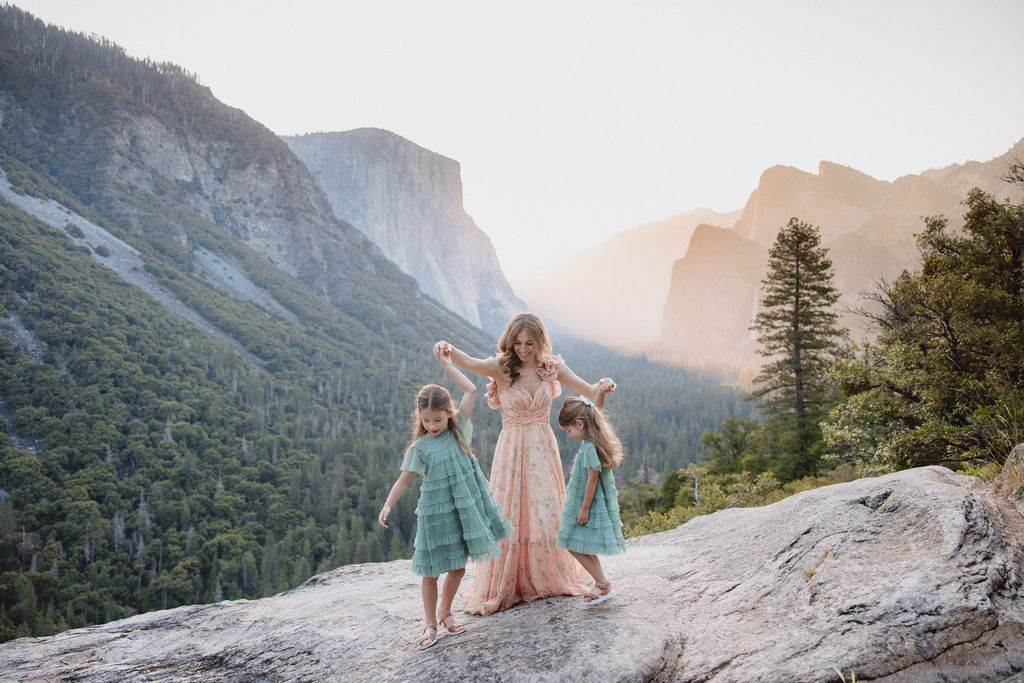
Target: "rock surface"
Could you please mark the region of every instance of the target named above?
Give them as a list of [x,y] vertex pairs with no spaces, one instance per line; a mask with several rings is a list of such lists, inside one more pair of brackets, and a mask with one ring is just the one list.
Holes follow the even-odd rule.
[[468,633],[444,637],[431,649],[420,653],[414,646],[422,621],[418,584],[407,561],[349,566],[316,577],[294,590],[266,599],[177,608],[45,638],[15,640],[0,647],[0,670],[6,679],[26,681],[270,681],[513,680],[833,681],[854,675],[858,681],[1003,681],[1024,671],[1024,603],[1021,598],[1024,527],[1019,511],[977,480],[935,466],[808,491],[764,508],[732,509],[696,519],[672,531],[630,540],[628,553],[604,560],[619,595],[603,605],[585,610],[577,597],[553,598],[519,606],[486,618],[465,617]]

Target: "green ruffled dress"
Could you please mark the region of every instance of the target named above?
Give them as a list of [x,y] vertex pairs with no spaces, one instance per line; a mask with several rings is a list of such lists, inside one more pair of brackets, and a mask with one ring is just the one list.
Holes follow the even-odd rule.
[[[587,440],[582,443],[573,463],[566,489],[566,498],[557,539],[555,546],[580,553],[594,555],[610,555],[625,552],[626,547],[623,535],[613,470],[602,466],[592,441]],[[587,525],[580,525],[576,519],[584,499],[589,469],[599,469],[600,473],[591,506]]]
[[[401,469],[424,474],[417,509],[417,528],[414,543],[412,571],[419,576],[430,577],[464,567],[468,559],[481,560],[497,556],[502,552],[498,541],[511,533],[512,527],[494,498],[477,460],[469,457],[459,449],[454,434],[448,430],[436,436],[424,435],[409,447],[405,454]],[[473,431],[471,422],[460,413],[455,424],[464,443],[470,443]]]

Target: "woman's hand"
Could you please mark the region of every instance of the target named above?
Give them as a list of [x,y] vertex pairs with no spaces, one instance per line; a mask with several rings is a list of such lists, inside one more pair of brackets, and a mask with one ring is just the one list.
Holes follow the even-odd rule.
[[597,382],[596,387],[597,392],[601,394],[611,393],[615,391],[617,387],[616,383],[610,378],[602,378]]
[[388,528],[386,521],[390,513],[392,508],[388,505],[384,505],[379,514],[378,518],[378,522],[380,526],[384,528]]

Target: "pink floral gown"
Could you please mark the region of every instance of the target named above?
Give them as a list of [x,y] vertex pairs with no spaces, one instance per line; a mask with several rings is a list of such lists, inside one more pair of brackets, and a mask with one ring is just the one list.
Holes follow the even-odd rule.
[[490,476],[490,485],[494,495],[514,529],[509,537],[501,541],[501,556],[474,566],[472,583],[465,609],[468,613],[488,615],[516,604],[556,595],[577,595],[585,593],[585,573],[568,551],[555,547],[566,493],[557,443],[550,425],[550,410],[553,399],[562,392],[556,377],[561,358],[556,357],[537,369],[543,381],[533,397],[517,381],[506,388],[488,391],[488,405],[501,411],[503,428],[497,440]]

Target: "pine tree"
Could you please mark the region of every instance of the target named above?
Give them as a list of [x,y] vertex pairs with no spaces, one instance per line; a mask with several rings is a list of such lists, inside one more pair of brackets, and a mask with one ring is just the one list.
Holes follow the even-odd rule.
[[770,468],[784,481],[816,473],[822,440],[819,423],[828,410],[834,392],[827,376],[828,364],[846,333],[837,327],[837,314],[830,310],[840,296],[832,284],[832,265],[825,248],[820,247],[820,229],[794,218],[779,233],[769,254],[768,272],[762,283],[764,293],[752,329],[757,333],[761,348],[759,353],[769,359],[754,380],[756,388],[748,395],[749,399],[763,399],[761,409],[769,417],[761,436],[772,440],[762,448],[776,453]]

